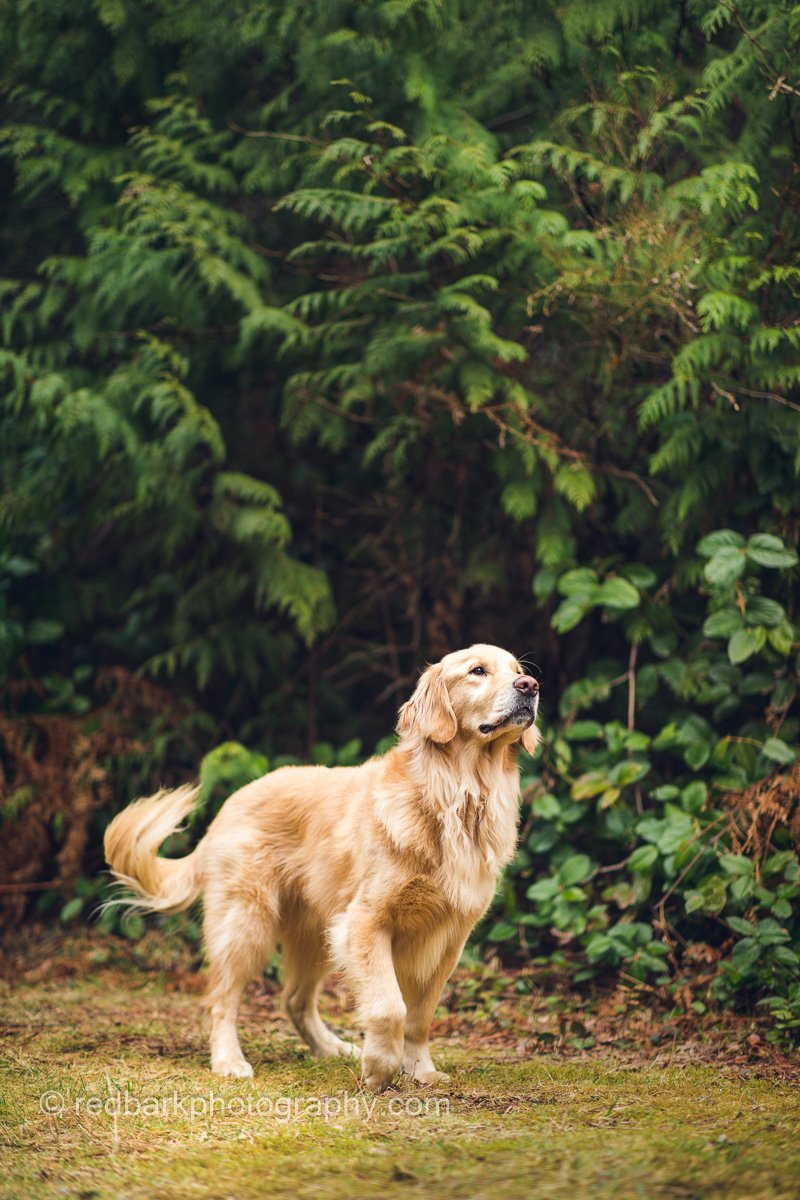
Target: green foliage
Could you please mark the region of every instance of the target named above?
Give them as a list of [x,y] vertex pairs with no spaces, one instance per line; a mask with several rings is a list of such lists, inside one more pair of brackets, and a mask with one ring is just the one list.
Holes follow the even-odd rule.
[[[775,535],[754,534],[748,539],[726,528],[705,536],[695,548],[706,569],[697,575],[694,603],[681,606],[682,641],[664,631],[664,611],[650,599],[625,632],[634,652],[626,672],[622,662],[598,704],[594,680],[576,681],[561,698],[562,725],[547,736],[543,772],[527,777],[530,811],[514,869],[515,889],[506,893],[504,919],[486,930],[488,941],[517,941],[520,935],[531,953],[540,953],[552,944],[572,946],[580,978],[614,967],[636,980],[691,977],[690,958],[679,964],[680,945],[710,944],[719,962],[710,987],[711,998],[728,1002],[751,996],[774,1012],[776,1037],[800,1027],[800,925],[794,915],[800,890],[800,865],[789,834],[797,803],[796,775],[782,781],[777,772],[795,763],[800,722],[788,714],[796,693],[798,632],[784,606],[761,590],[774,587],[789,597],[798,557]],[[595,570],[566,571],[557,589],[568,598],[598,587]],[[613,718],[615,688],[627,691],[627,724]],[[606,721],[575,719],[585,708]],[[736,570],[714,566],[735,554]],[[590,619],[595,607],[587,603],[578,621]],[[744,654],[735,641],[745,633],[750,640]],[[552,617],[557,625],[565,600]]]
[[[621,968],[638,978],[666,974],[671,922],[730,961],[728,918],[784,922],[785,895],[734,897],[745,885],[724,866],[743,849],[725,823],[725,791],[792,774],[798,737],[795,585],[800,504],[800,388],[797,9],[783,0],[514,3],[318,3],[133,0],[125,5],[11,0],[0,33],[0,168],[4,172],[0,325],[0,674],[12,719],[64,715],[78,739],[96,725],[101,666],[156,678],[226,745],[204,762],[204,817],[230,787],[287,758],[348,761],[387,732],[420,664],[470,640],[497,640],[541,663],[548,738],[543,781],[528,780],[530,828],[492,936],[506,947],[570,945],[585,972]],[[753,963],[723,970],[727,1001],[765,989],[786,1029],[793,1018],[788,942],[754,941]],[[158,729],[113,764],[115,805],[164,763],[166,740]],[[747,845],[748,862],[792,850],[781,822],[763,845]],[[2,821],[23,821],[30,802],[11,776]],[[172,761],[185,773],[196,743],[185,733]]]

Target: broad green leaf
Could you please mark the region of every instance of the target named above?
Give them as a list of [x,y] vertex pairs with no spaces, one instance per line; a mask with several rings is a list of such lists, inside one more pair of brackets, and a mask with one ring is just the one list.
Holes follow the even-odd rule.
[[752,625],[760,625],[770,627],[777,626],[785,617],[785,610],[780,604],[773,600],[765,597],[756,596],[750,598],[747,602],[746,610],[747,624]]
[[622,790],[618,787],[612,787],[603,792],[599,797],[598,806],[600,810],[605,810],[615,803],[619,798]]
[[707,786],[702,780],[696,780],[687,785],[682,792],[682,799],[685,809],[692,814],[696,814],[700,812],[705,808],[707,801]]
[[642,564],[635,563],[633,564],[626,564],[620,568],[621,574],[634,585],[639,589],[645,589],[652,586],[657,580],[657,575],[651,568]]
[[651,768],[649,763],[644,763],[631,760],[616,764],[609,773],[608,777],[612,784],[622,787],[628,786],[644,778],[649,772]]
[[497,922],[489,931],[487,935],[487,940],[491,942],[501,942],[513,939],[517,934],[517,927],[507,922]]
[[743,552],[737,548],[729,546],[718,550],[706,564],[704,572],[706,578],[710,583],[722,586],[728,586],[734,583],[743,573],[746,565],[746,560]]
[[565,573],[558,579],[557,588],[562,595],[567,597],[574,596],[591,596],[597,588],[598,584],[596,573],[588,568],[576,568]]
[[587,958],[590,962],[597,962],[607,955],[613,952],[614,946],[610,937],[606,934],[598,933],[594,933],[587,940],[584,947]]
[[745,938],[734,945],[731,956],[731,961],[738,970],[743,971],[750,970],[758,960],[761,954],[761,949],[757,941],[751,938]]
[[728,657],[732,663],[737,664],[747,660],[763,646],[766,636],[765,631],[759,627],[754,629],[749,628],[741,629],[732,636],[728,644]]
[[784,741],[777,737],[772,737],[767,739],[762,748],[762,752],[769,760],[783,765],[787,765],[793,763],[796,757],[796,751]]
[[537,817],[546,820],[553,820],[557,818],[561,811],[561,806],[557,797],[549,793],[546,793],[535,797],[532,803],[532,810]]
[[711,753],[711,745],[696,743],[688,747],[684,754],[684,758],[687,764],[694,770],[700,770],[709,760]]
[[570,741],[582,741],[600,739],[603,735],[603,727],[599,722],[588,720],[576,721],[565,730],[565,737]]
[[551,618],[551,625],[558,633],[566,633],[578,625],[585,615],[589,605],[573,597],[570,597],[561,602]]
[[752,937],[755,933],[755,926],[750,922],[743,918],[736,916],[727,916],[727,924],[737,933],[745,937]]
[[791,623],[787,620],[783,620],[776,627],[769,630],[767,636],[770,645],[780,654],[784,657],[788,657],[791,654],[795,637],[795,631]]
[[772,918],[765,918],[758,921],[756,929],[756,936],[757,940],[766,945],[772,945],[782,943],[789,940],[789,935],[786,929],[779,922]]
[[746,548],[747,557],[758,565],[770,568],[783,568],[795,566],[798,561],[798,556],[794,551],[787,549],[778,537],[768,534],[755,534],[748,540]]
[[739,610],[731,605],[710,615],[703,624],[703,634],[709,638],[729,637],[744,627],[744,618]]
[[753,860],[744,855],[738,854],[722,854],[720,857],[720,864],[725,873],[732,876],[749,876],[753,874],[755,865]]
[[711,558],[721,549],[732,547],[739,548],[745,545],[744,538],[737,532],[727,529],[721,529],[707,535],[696,545],[697,552],[704,557]]
[[561,885],[557,879],[551,877],[537,881],[527,889],[526,896],[529,900],[538,901],[545,901],[553,898],[559,893]]
[[575,854],[566,859],[558,871],[558,876],[563,886],[567,887],[584,881],[590,877],[594,869],[593,865],[589,857],[584,854]]
[[600,771],[592,771],[584,774],[574,781],[571,790],[572,798],[576,800],[587,800],[607,790],[612,785],[608,775]]
[[772,960],[786,966],[794,968],[800,965],[800,957],[791,947],[780,945],[775,947],[771,952]]
[[84,905],[84,899],[77,895],[65,903],[60,912],[60,920],[66,924],[82,913]]
[[618,609],[628,609],[637,607],[640,602],[640,593],[634,585],[620,576],[615,577],[605,580],[596,593],[594,602],[603,606]]
[[652,844],[638,847],[632,854],[628,862],[628,866],[631,871],[635,873],[646,873],[652,870],[658,859],[658,850],[656,846]]

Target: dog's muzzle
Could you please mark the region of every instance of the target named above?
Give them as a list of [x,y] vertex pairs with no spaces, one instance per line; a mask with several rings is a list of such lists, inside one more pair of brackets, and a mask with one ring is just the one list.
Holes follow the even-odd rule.
[[520,691],[514,704],[510,711],[499,720],[493,723],[487,723],[479,725],[479,730],[482,734],[487,735],[509,725],[528,728],[534,723],[538,709],[539,695],[537,686],[535,691]]

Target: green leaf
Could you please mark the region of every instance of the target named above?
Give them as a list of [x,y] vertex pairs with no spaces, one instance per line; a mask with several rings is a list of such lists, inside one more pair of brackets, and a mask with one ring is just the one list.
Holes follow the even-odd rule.
[[756,596],[747,600],[746,613],[748,625],[761,625],[769,627],[777,626],[785,617],[785,610],[779,603],[766,597]]
[[687,812],[694,814],[701,812],[705,808],[707,801],[707,786],[702,780],[695,780],[686,786],[681,793],[683,805]]
[[608,774],[608,778],[611,783],[620,787],[628,786],[644,778],[651,770],[650,764],[631,760],[617,763]]
[[707,637],[713,638],[722,637],[729,637],[744,627],[744,619],[739,609],[729,606],[710,615],[703,624],[703,634]]
[[784,657],[788,657],[791,653],[794,644],[795,634],[794,628],[788,620],[782,620],[777,627],[769,630],[767,636],[769,643],[775,651]]
[[741,575],[745,568],[746,560],[742,551],[737,548],[730,546],[719,549],[706,564],[704,572],[706,578],[710,583],[722,586],[728,586],[734,583]]
[[573,800],[587,800],[605,791],[611,786],[611,781],[603,771],[590,771],[577,778],[572,785],[571,792]]
[[588,610],[588,605],[576,598],[567,598],[558,606],[551,619],[551,625],[558,633],[566,633],[579,624]]
[[728,644],[728,657],[732,663],[737,664],[747,660],[762,647],[766,638],[765,632],[761,627],[754,629],[746,628],[740,630],[732,636]]
[[68,923],[81,914],[84,904],[84,898],[77,896],[69,900],[62,908],[60,914],[60,919],[62,923]]
[[577,568],[566,572],[559,578],[557,586],[559,592],[566,597],[574,596],[589,597],[594,593],[597,587],[597,579],[595,571],[586,568]]
[[564,731],[564,736],[570,741],[584,741],[602,738],[603,734],[603,727],[600,723],[590,720],[576,721]]
[[737,969],[743,972],[750,970],[758,960],[761,953],[761,949],[757,941],[752,938],[745,938],[735,944],[731,956],[731,961]]
[[750,876],[753,874],[755,867],[754,861],[743,855],[735,854],[722,854],[720,857],[720,864],[727,875],[735,876]]
[[558,871],[558,877],[562,885],[566,887],[582,882],[589,878],[593,872],[594,868],[590,858],[584,854],[575,854],[566,859]]
[[535,797],[532,803],[532,810],[537,817],[546,820],[555,820],[560,814],[561,810],[561,806],[557,797],[549,793],[546,793]]
[[772,568],[785,568],[797,565],[798,559],[797,553],[786,548],[783,543],[778,537],[768,534],[755,534],[747,541],[746,554],[749,559],[761,566]]
[[541,601],[545,600],[551,595],[557,584],[557,575],[554,570],[547,568],[541,568],[534,576],[532,583],[532,590],[537,599]]
[[758,921],[756,932],[756,938],[762,943],[766,945],[773,945],[785,942],[789,940],[789,935],[787,931],[779,922],[772,918],[765,918]]
[[785,966],[792,967],[797,967],[800,963],[800,957],[794,950],[787,946],[780,945],[775,947],[771,952],[772,960]]
[[487,940],[491,942],[501,942],[510,940],[517,936],[517,927],[507,922],[497,922],[489,931],[487,935]]
[[607,934],[597,933],[593,933],[586,942],[585,947],[585,952],[589,962],[598,962],[603,958],[614,950],[614,945],[611,939]]
[[555,897],[559,893],[561,885],[557,879],[553,877],[549,877],[537,881],[528,888],[525,894],[528,899],[536,902],[549,900]]
[[695,770],[700,770],[708,761],[711,755],[711,746],[707,744],[696,743],[689,746],[684,753],[684,758],[688,766]]
[[744,538],[737,532],[727,529],[721,529],[706,536],[696,545],[697,552],[704,557],[711,558],[721,549],[731,547],[739,548],[744,546]]
[[616,576],[605,581],[596,592],[594,603],[601,604],[606,607],[625,610],[637,607],[640,602],[640,593],[634,585],[620,576]]
[[631,563],[620,567],[621,574],[640,590],[650,587],[657,582],[657,577],[656,572],[646,565],[639,563]]
[[124,915],[121,921],[120,926],[121,932],[128,938],[132,940],[138,940],[144,935],[146,928],[145,923],[141,915],[135,912],[129,912]]
[[727,922],[731,929],[735,932],[745,937],[752,937],[755,933],[755,926],[750,922],[738,916],[727,916]]
[[658,848],[654,845],[639,846],[633,853],[628,861],[628,866],[631,871],[635,873],[649,873],[655,865],[658,859]]
[[[721,912],[725,905],[727,897],[727,884],[725,879],[718,875],[712,875],[705,879],[693,895],[699,894],[701,898],[700,908],[706,913],[715,914]],[[687,902],[687,911],[694,911],[697,906],[690,909]]]
[[784,765],[792,764],[796,758],[796,751],[780,738],[772,737],[767,739],[762,748],[762,752],[768,760]]

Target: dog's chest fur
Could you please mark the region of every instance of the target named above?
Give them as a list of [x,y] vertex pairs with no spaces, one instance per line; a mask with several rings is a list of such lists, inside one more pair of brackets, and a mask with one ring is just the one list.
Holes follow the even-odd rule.
[[375,795],[375,813],[392,846],[403,855],[413,856],[451,911],[475,921],[490,903],[500,872],[513,855],[517,836],[519,783],[516,766],[499,757],[495,761],[477,762],[472,770],[454,772],[444,758],[429,765],[423,778],[415,777],[413,790],[397,786],[390,775]]

